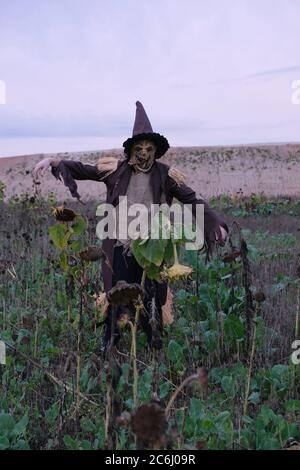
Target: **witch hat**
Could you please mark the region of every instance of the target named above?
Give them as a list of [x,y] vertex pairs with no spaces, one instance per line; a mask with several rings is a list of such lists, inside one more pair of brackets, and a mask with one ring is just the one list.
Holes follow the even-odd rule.
[[132,146],[136,141],[145,139],[153,141],[156,145],[157,149],[155,157],[157,159],[161,157],[168,150],[169,146],[168,140],[163,136],[158,133],[153,132],[151,124],[143,106],[141,102],[137,101],[136,104],[136,113],[135,120],[133,128],[132,137],[127,139],[123,144],[125,154],[126,154],[129,159]]

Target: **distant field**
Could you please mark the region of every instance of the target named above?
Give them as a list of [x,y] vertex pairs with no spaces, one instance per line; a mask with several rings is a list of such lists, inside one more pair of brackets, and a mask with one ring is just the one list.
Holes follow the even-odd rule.
[[[300,196],[300,144],[269,144],[267,145],[230,146],[218,147],[188,147],[172,148],[160,161],[176,166],[187,174],[189,184],[199,193],[205,197],[209,197],[223,194],[234,194],[241,191],[246,195],[253,193],[263,193],[269,196],[289,195]],[[0,181],[6,185],[5,193],[7,197],[25,192],[33,193],[36,189],[33,184],[31,172],[36,162],[46,156],[42,154],[5,158],[0,159]],[[42,180],[39,190],[42,196],[46,196],[49,192],[54,191],[59,200],[66,200],[71,198],[69,192],[61,182],[55,180],[50,171]],[[81,152],[53,154],[64,159],[71,159],[93,164],[101,155],[111,154],[121,158],[123,154],[121,150],[99,152]],[[84,200],[103,198],[105,193],[105,188],[103,184],[78,181],[79,192]]]

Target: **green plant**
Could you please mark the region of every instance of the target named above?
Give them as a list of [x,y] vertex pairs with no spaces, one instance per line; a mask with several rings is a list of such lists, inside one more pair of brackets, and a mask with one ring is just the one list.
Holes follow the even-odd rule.
[[0,183],[0,202],[3,202],[4,201],[5,191],[5,187],[6,187],[4,183],[1,180]]
[[28,418],[25,414],[17,423],[14,418],[14,417],[9,414],[5,413],[0,413],[0,450],[28,450],[29,448],[26,436],[26,430],[28,423]]

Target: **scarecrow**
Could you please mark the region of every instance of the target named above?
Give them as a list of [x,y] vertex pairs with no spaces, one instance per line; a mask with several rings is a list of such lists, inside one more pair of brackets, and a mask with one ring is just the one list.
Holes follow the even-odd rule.
[[[170,207],[174,198],[184,204],[191,204],[194,212],[196,204],[204,204],[204,235],[207,246],[211,246],[215,243],[223,244],[225,240],[228,229],[224,220],[202,199],[197,198],[194,190],[187,186],[183,174],[175,168],[160,162],[160,158],[166,153],[169,148],[168,140],[161,134],[154,132],[143,106],[140,102],[136,102],[136,113],[132,136],[123,143],[124,151],[124,158],[102,157],[96,165],[84,164],[78,161],[62,160],[47,158],[37,164],[33,173],[35,177],[43,173],[49,167],[56,178],[61,179],[69,189],[72,196],[80,200],[75,180],[91,180],[105,183],[107,190],[107,197],[106,202],[117,208],[120,196],[127,196],[128,204],[139,203],[146,205],[167,203]],[[132,254],[127,240],[105,238],[102,243],[102,248],[108,260],[102,262],[104,288],[106,295],[123,284],[138,285],[141,281],[143,270]],[[141,324],[147,335],[148,343],[153,347],[159,349],[162,345],[160,335],[155,334],[150,321],[149,309],[155,301],[155,314],[158,325],[157,331],[162,332],[163,324],[172,322],[171,308],[172,298],[167,282],[159,282],[146,278],[144,286],[144,312],[141,318]],[[117,342],[120,336],[119,331],[114,323],[112,330],[112,312],[110,305],[107,310],[104,348],[112,341]],[[130,315],[133,305],[129,304],[118,306],[116,314],[117,318],[127,309]]]

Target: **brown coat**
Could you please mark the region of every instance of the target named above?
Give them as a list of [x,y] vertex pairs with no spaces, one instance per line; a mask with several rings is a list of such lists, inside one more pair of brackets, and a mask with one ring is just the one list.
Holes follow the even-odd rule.
[[[116,207],[120,196],[126,195],[127,190],[133,168],[128,162],[128,160],[120,160],[115,171],[107,175],[106,171],[99,171],[98,166],[86,164],[76,161],[62,160],[57,167],[52,167],[52,173],[57,179],[63,178],[64,183],[69,189],[73,197],[80,199],[75,180],[92,180],[106,183],[107,190],[107,197],[106,202],[111,204]],[[204,204],[204,226],[205,238],[207,242],[215,242],[215,232],[220,233],[219,226],[221,225],[227,230],[227,226],[224,220],[213,210],[209,206],[206,201],[197,198],[194,190],[189,187],[185,184],[177,184],[175,180],[169,175],[169,166],[156,160],[151,170],[151,177],[150,182],[153,193],[153,204],[161,204],[161,196],[164,191],[167,204],[171,206],[173,198],[175,198],[184,204],[192,204],[194,211],[198,202]],[[112,273],[105,262],[102,264],[103,272],[104,288],[106,292],[112,287]],[[115,240],[105,239],[102,246],[112,266]],[[166,297],[166,289],[163,289],[162,296]],[[165,299],[161,299],[163,305]]]

